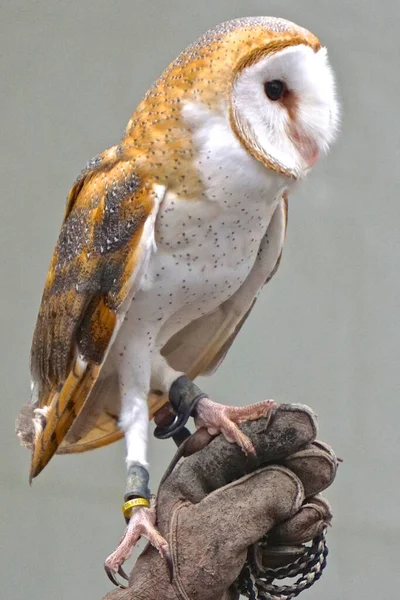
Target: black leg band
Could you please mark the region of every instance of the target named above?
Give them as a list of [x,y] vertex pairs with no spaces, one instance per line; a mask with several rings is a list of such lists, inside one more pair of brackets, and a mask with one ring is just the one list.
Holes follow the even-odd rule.
[[149,480],[149,474],[146,468],[139,464],[134,464],[130,466],[128,472],[126,486],[126,492],[124,498],[126,502],[131,499],[138,497],[141,498],[150,499],[150,491],[148,486]]
[[187,377],[182,375],[172,383],[169,393],[169,401],[176,415],[172,421],[167,426],[163,427],[157,426],[154,431],[155,437],[159,439],[166,439],[170,437],[176,438],[176,443],[180,443],[181,436],[176,435],[183,430],[190,416],[195,416],[195,409],[197,404],[200,399],[209,397],[204,393]]

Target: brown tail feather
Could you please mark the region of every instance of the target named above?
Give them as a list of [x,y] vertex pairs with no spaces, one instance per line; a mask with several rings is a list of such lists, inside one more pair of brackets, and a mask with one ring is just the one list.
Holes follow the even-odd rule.
[[30,482],[43,470],[57,450],[83,406],[98,376],[99,366],[93,363],[78,365],[77,360],[59,394],[55,394],[49,407],[40,411],[36,418],[36,433],[33,447],[30,474]]

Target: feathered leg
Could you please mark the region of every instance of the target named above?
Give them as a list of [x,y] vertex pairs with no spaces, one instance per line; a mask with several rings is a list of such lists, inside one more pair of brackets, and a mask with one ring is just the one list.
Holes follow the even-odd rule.
[[155,503],[151,500],[148,486],[149,476],[147,468],[148,413],[147,398],[150,384],[151,364],[153,351],[152,336],[148,325],[144,328],[137,320],[133,337],[130,328],[125,329],[115,342],[115,352],[114,357],[117,363],[121,400],[120,426],[125,434],[127,452],[126,456],[127,472],[126,494],[124,498],[123,513],[128,524],[117,548],[105,561],[105,570],[111,581],[117,585],[116,574],[126,577],[121,565],[129,558],[137,541],[143,536],[157,549],[166,561],[171,575],[172,563],[167,544],[155,527]]

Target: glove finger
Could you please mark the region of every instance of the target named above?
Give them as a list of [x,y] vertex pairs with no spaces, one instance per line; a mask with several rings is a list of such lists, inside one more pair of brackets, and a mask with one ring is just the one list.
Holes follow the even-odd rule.
[[305,492],[306,497],[313,496],[321,492],[331,485],[335,478],[338,466],[338,461],[332,449],[327,445],[318,441],[314,441],[305,448],[284,459],[282,463],[296,474],[302,482]]
[[196,530],[201,530],[201,535],[216,537],[229,534],[230,544],[240,549],[245,548],[258,540],[277,523],[290,519],[300,508],[304,500],[304,490],[300,481],[294,473],[285,467],[272,465],[259,470],[225,486],[210,494],[199,503],[195,505],[189,505],[190,521],[190,527]]
[[275,568],[284,566],[293,562],[304,554],[305,548],[302,544],[307,543],[322,533],[326,526],[330,524],[332,517],[331,509],[327,501],[322,496],[315,496],[304,503],[297,513],[284,522],[278,524],[272,528],[267,537],[267,544],[255,544],[253,556],[257,567],[261,572],[264,568]]
[[205,447],[181,462],[162,484],[159,494],[160,504],[166,512],[178,498],[184,498],[194,503],[198,503],[209,493],[256,470],[272,461],[280,460],[294,453],[314,440],[317,432],[316,414],[306,406],[294,404],[290,405],[281,405],[272,409],[268,417],[245,423],[239,427],[249,437],[256,450],[256,456],[246,456],[236,444],[229,443],[222,435],[217,436]]
[[300,544],[308,542],[321,533],[324,528],[329,525],[332,519],[332,515],[330,507],[327,501],[321,497],[314,497],[305,502],[296,514],[284,522],[278,524],[271,530],[268,536],[268,543],[272,545],[293,544]]
[[300,507],[304,499],[304,492],[300,480],[289,470],[281,466],[271,465],[230,484],[210,494],[198,504],[183,503],[175,505],[169,535],[169,541],[175,567],[175,584],[185,590],[186,596],[194,600],[200,597],[204,600],[216,598],[234,582],[243,567],[249,546],[257,541],[278,522],[289,519]]

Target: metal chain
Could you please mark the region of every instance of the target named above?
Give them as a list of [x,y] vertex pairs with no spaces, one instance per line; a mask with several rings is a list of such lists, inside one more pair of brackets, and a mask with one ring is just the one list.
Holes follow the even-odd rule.
[[[321,576],[327,562],[328,550],[326,543],[326,528],[322,533],[313,539],[310,547],[304,546],[304,554],[287,566],[274,569],[267,568],[262,571],[258,570],[250,552],[245,566],[238,579],[238,590],[250,600],[290,600],[296,597],[304,590],[312,586]],[[272,582],[276,579],[282,579],[295,577],[301,575],[294,584],[278,586]]]

